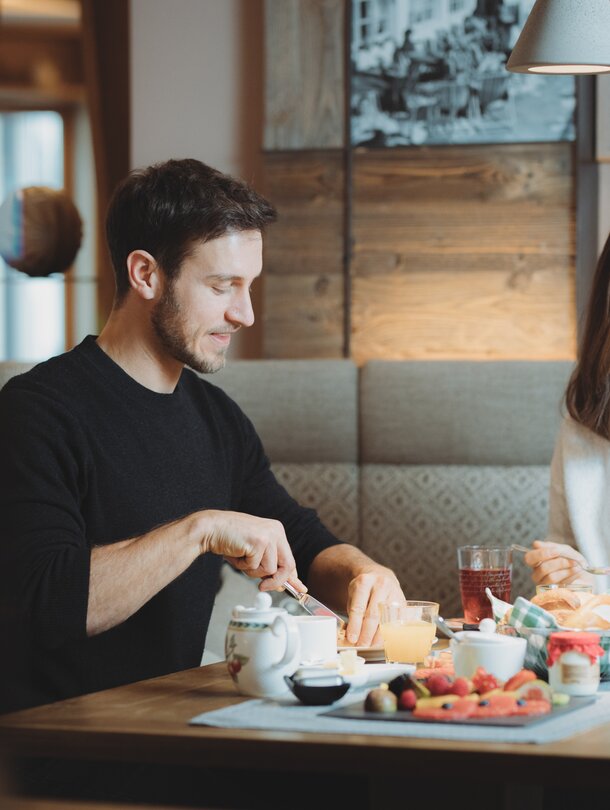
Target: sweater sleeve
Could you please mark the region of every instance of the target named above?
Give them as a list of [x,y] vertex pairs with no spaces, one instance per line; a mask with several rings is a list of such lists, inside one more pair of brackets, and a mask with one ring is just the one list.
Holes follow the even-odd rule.
[[3,518],[3,529],[0,541],[0,576],[5,610],[14,615],[36,642],[48,650],[85,637],[90,565],[90,555],[79,505],[86,492],[85,449],[82,432],[76,420],[46,394],[11,383],[0,392],[0,502]]
[[245,451],[245,469],[239,509],[245,513],[279,520],[283,525],[296,562],[298,575],[306,583],[310,565],[314,558],[323,550],[342,542],[331,533],[319,518],[316,511],[300,505],[277,480],[271,469],[261,441],[254,427],[248,418],[240,410]]
[[550,469],[549,508],[548,535],[546,539],[557,543],[565,543],[575,547],[577,546],[571,525],[566,500],[564,474],[563,447],[563,427],[556,441]]

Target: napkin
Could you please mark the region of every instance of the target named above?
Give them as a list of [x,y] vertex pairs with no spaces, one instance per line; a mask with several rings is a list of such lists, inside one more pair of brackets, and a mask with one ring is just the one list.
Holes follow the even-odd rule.
[[514,605],[506,617],[507,624],[519,630],[522,628],[541,628],[558,629],[559,625],[553,615],[539,606],[534,604],[523,597],[518,597],[515,601]]
[[552,614],[523,597],[517,597],[513,605],[503,601],[493,595],[490,589],[486,587],[486,594],[491,603],[494,620],[498,623],[504,623],[518,630],[522,628],[545,628],[558,629],[559,625]]
[[494,620],[498,623],[504,621],[507,613],[512,610],[512,605],[499,599],[492,594],[491,590],[487,586],[485,592],[492,605],[492,612]]

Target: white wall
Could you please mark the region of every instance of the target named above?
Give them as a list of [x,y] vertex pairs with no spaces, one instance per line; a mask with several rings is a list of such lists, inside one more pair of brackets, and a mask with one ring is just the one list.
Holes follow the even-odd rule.
[[[263,0],[131,0],[131,165],[136,167],[171,158],[194,157],[228,173],[241,177],[260,190],[263,99]],[[260,326],[261,285],[256,289],[254,303],[257,325],[239,333],[230,352],[233,357],[256,357],[261,355],[262,336]]]

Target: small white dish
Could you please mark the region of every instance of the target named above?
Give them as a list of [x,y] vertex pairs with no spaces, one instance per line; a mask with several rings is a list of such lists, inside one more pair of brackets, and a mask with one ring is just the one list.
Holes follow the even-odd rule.
[[374,686],[391,680],[400,674],[415,672],[416,666],[409,664],[377,663],[366,662],[363,658],[358,656],[356,670],[353,674],[346,674],[339,666],[338,660],[336,666],[331,666],[329,661],[326,665],[301,667],[291,676],[295,679],[304,679],[327,678],[333,675],[338,675],[355,687]]
[[[360,687],[364,686],[371,687],[384,683],[388,683],[400,674],[408,674],[412,673],[416,670],[416,666],[412,664],[388,663],[367,663],[361,672],[356,675],[351,677],[351,682],[353,686]],[[345,676],[346,681],[350,676]]]
[[338,646],[338,652],[346,650],[355,649],[358,655],[368,661],[376,661],[385,662],[385,652],[383,646],[373,646],[369,647],[359,646],[347,646]]

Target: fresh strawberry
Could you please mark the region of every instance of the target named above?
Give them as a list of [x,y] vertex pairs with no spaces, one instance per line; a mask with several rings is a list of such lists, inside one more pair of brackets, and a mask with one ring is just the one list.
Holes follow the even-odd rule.
[[496,679],[493,675],[489,673],[482,667],[478,667],[472,678],[473,688],[478,692],[482,694],[498,688],[501,686],[501,682]]
[[448,694],[451,689],[451,683],[446,675],[433,673],[426,679],[426,685],[432,696],[438,696]]
[[462,677],[457,677],[454,681],[450,686],[449,693],[463,697],[471,693],[472,689],[472,684],[466,678]]
[[417,697],[413,689],[407,689],[402,692],[399,697],[398,702],[398,708],[405,710],[412,710],[415,708],[417,701]]

